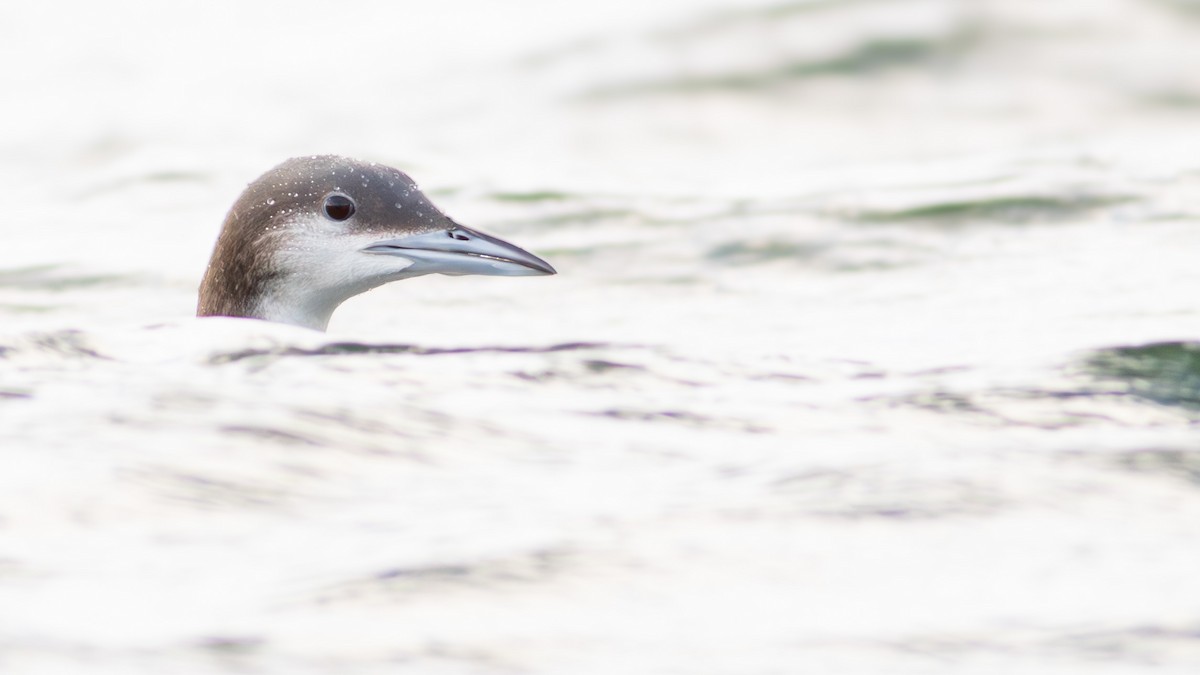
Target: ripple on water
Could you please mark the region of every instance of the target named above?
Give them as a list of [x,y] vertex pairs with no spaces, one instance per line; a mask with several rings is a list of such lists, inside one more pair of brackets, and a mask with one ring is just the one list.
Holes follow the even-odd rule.
[[51,264],[22,267],[4,270],[0,270],[0,288],[6,288],[27,291],[45,291],[56,292],[74,290],[82,288],[123,284],[140,284],[142,280],[129,276],[108,274],[98,274],[84,275],[63,273],[63,265],[55,265]]
[[47,333],[32,333],[20,336],[0,346],[0,359],[21,359],[22,361],[50,359],[98,359],[107,360],[108,358],[97,351],[83,331],[75,330],[65,330]]
[[1200,486],[1200,450],[1190,449],[1144,449],[1121,454],[1116,461],[1120,466],[1133,472],[1162,475],[1179,479],[1193,485]]
[[1117,386],[1128,395],[1162,405],[1176,407],[1189,411],[1200,411],[1200,342],[1185,342],[1179,341],[1120,347],[1097,351],[1085,361],[1085,367],[1092,376],[1103,383]]
[[[978,43],[979,32],[968,25],[960,25],[940,34],[924,36],[899,36],[867,38],[839,52],[815,57],[784,57],[773,63],[694,75],[672,76],[599,86],[581,94],[582,99],[604,99],[646,95],[683,94],[718,91],[760,92],[818,77],[863,77],[886,71],[925,66],[961,58]],[[697,45],[703,48],[703,42],[697,40]]]
[[579,342],[562,343],[543,346],[490,346],[468,347],[428,347],[412,344],[379,344],[348,342],[338,342],[320,345],[314,348],[304,348],[291,346],[263,349],[252,349],[215,354],[211,359],[212,364],[231,363],[246,359],[278,357],[310,357],[352,355],[406,354],[424,356],[481,353],[505,353],[534,354],[581,350],[599,349],[610,346],[603,343]]
[[909,223],[954,224],[967,222],[1015,224],[1062,221],[1094,213],[1103,209],[1133,201],[1134,197],[1126,195],[1081,195],[1021,194],[969,199],[939,201],[891,210],[865,210],[853,215],[856,220],[866,223]]
[[313,599],[320,604],[365,603],[369,604],[402,601],[417,595],[430,594],[442,595],[451,591],[476,591],[490,594],[503,592],[510,587],[550,582],[581,561],[577,553],[567,548],[541,548],[511,555],[463,561],[426,564],[400,565],[377,570],[361,577],[334,583],[316,591]]

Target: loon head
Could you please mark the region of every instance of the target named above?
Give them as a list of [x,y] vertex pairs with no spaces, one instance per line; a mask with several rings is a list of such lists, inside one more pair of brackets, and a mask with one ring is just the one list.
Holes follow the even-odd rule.
[[432,204],[408,175],[396,169],[337,156],[316,156],[286,160],[250,184],[228,213],[200,288],[197,316],[248,317],[324,330],[334,310],[348,298],[391,281],[427,274],[525,276],[556,274],[551,264],[522,249],[497,238],[456,223]]

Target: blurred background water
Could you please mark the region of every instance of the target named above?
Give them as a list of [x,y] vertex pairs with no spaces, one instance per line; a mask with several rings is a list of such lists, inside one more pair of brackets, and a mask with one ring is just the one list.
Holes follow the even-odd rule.
[[[1200,3],[1183,0],[742,0],[493,3],[452,0],[435,3],[10,3],[0,13],[0,179],[6,187],[0,268],[0,671],[7,673],[1196,673],[1200,664],[1200,458],[1195,432],[1200,400],[1199,228]],[[225,211],[246,183],[287,156],[344,153],[408,170],[447,214],[543,254],[561,273],[546,279],[424,277],[387,286],[347,302],[325,335],[261,322],[192,319],[196,287]]]

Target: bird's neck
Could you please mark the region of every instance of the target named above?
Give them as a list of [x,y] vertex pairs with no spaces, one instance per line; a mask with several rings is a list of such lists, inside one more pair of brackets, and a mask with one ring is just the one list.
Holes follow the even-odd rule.
[[333,296],[310,288],[294,275],[285,274],[261,242],[234,241],[224,233],[217,244],[200,286],[197,316],[222,316],[252,318],[301,326],[321,331],[325,330],[333,312],[345,298]]

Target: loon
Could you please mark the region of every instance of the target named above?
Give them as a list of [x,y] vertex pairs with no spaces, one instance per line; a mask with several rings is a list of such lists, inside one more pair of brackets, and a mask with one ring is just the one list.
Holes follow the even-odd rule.
[[247,317],[325,330],[336,307],[349,298],[386,283],[425,274],[523,276],[554,275],[557,271],[546,261],[510,243],[454,222],[433,205],[406,173],[381,165],[330,155],[295,158],[282,162],[250,184],[233,205],[225,220],[200,287],[197,316]]

